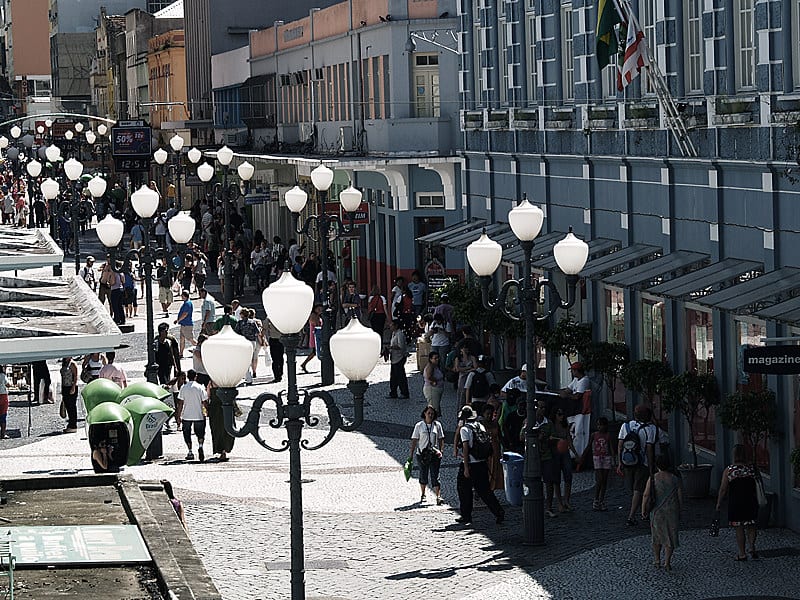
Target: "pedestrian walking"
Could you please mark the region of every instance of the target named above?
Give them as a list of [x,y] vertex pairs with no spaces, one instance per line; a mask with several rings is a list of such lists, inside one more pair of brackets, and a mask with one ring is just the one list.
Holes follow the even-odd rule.
[[[560,472],[560,478],[563,478],[564,484],[563,495],[559,494],[561,501],[560,511],[572,512],[571,502],[572,474],[572,460],[570,452],[576,453],[569,426],[564,411],[558,407],[554,407],[551,413],[551,420],[553,427],[550,442],[553,447],[553,455],[556,465]],[[560,487],[560,482],[555,484]]]
[[406,337],[403,328],[403,322],[398,319],[394,319],[391,324],[391,337],[389,346],[385,355],[390,359],[391,363],[390,371],[389,394],[389,398],[398,398],[398,388],[401,398],[409,399],[409,391],[407,378],[405,368],[408,352]]
[[720,511],[722,502],[728,495],[728,518],[730,526],[735,527],[736,541],[738,552],[736,561],[747,561],[746,543],[749,544],[751,557],[755,559],[760,558],[756,549],[757,530],[756,525],[759,510],[756,488],[756,479],[758,475],[755,466],[747,463],[745,446],[738,444],[733,447],[733,463],[726,468],[722,475],[716,506],[716,511]]
[[107,260],[100,268],[100,274],[98,290],[98,298],[101,304],[105,304],[107,299],[111,308],[111,284],[116,278],[109,260]]
[[46,361],[42,360],[32,362],[34,393],[33,403],[37,404],[44,403],[50,404],[54,403],[52,396],[51,383],[51,379],[49,370]]
[[492,450],[492,454],[487,460],[489,483],[490,490],[500,490],[504,489],[504,478],[502,465],[500,460],[502,453],[501,446],[499,425],[496,419],[495,407],[485,402],[482,406],[482,411],[479,417],[480,422],[489,434],[491,438]]
[[268,341],[270,355],[274,379],[272,383],[281,382],[284,368],[284,346],[280,339],[281,333],[267,317],[265,335]]
[[89,287],[95,292],[97,291],[97,285],[94,268],[95,260],[93,256],[88,256],[86,260],[86,264],[79,270],[79,274]]
[[442,358],[446,357],[450,349],[450,339],[453,332],[451,323],[445,322],[443,314],[433,314],[432,321],[425,334],[430,341],[431,347],[431,351],[437,351]]
[[454,370],[458,373],[457,388],[457,406],[460,407],[467,403],[466,394],[466,383],[469,373],[475,369],[477,365],[476,357],[471,354],[468,345],[462,345],[460,349],[454,365]]
[[611,437],[608,429],[609,423],[607,417],[599,417],[597,421],[598,430],[593,433],[581,459],[582,464],[586,454],[592,453],[595,481],[595,494],[592,506],[593,510],[608,511],[605,500],[610,472],[612,465]]
[[218,386],[211,380],[207,387],[208,399],[208,415],[211,432],[212,442],[212,452],[217,455],[216,462],[227,462],[229,459],[227,455],[231,452],[234,446],[235,438],[229,434],[225,428],[224,415],[221,399],[217,392]]
[[260,324],[255,318],[255,311],[244,307],[241,312],[241,318],[234,327],[234,331],[245,338],[251,343],[252,347],[251,365],[245,377],[245,381],[248,385],[253,383],[253,379],[257,377],[257,369],[260,350],[263,344],[263,335],[261,331]]
[[[661,567],[661,550],[664,549],[664,561],[663,565],[667,571],[671,571],[671,559],[674,551],[679,545],[678,535],[680,510],[682,505],[682,495],[679,478],[668,470],[670,465],[669,457],[665,455],[659,455],[656,459],[657,472],[648,481],[645,488],[642,505],[642,518],[649,516],[651,528],[651,535],[654,558],[654,566]],[[651,497],[653,507],[648,516],[645,508],[651,505]]]
[[501,524],[504,520],[505,512],[490,487],[488,469],[486,458],[481,456],[476,450],[481,442],[480,438],[488,436],[482,424],[476,421],[477,415],[470,406],[464,406],[461,411],[460,418],[465,424],[459,429],[459,448],[462,460],[460,464],[457,479],[457,488],[461,515],[456,521],[462,524],[471,524],[473,513],[473,490],[477,493],[495,517],[496,523]]
[[202,345],[208,338],[207,334],[201,333],[198,337],[196,346],[193,348],[192,352],[193,368],[197,374],[197,382],[201,385],[206,386],[210,383],[210,378],[203,363],[202,354]]
[[120,367],[114,363],[115,357],[115,352],[111,351],[106,352],[106,363],[100,370],[97,377],[108,379],[116,383],[119,387],[123,389],[127,387],[127,380],[125,371]]
[[411,276],[411,280],[407,285],[408,290],[411,292],[413,312],[414,316],[416,317],[421,315],[426,302],[427,290],[427,285],[422,281],[420,272],[418,270],[414,270]]
[[441,400],[444,389],[444,374],[440,366],[441,360],[441,355],[435,351],[431,351],[428,356],[428,362],[423,371],[424,384],[423,385],[423,395],[429,405],[433,406],[438,414],[441,412]]
[[124,297],[125,275],[121,272],[122,264],[118,262],[109,277],[110,285],[110,302],[112,310],[112,316],[115,323],[119,325],[124,324],[126,320],[124,306]]
[[164,264],[160,264],[157,268],[156,272],[158,283],[158,296],[165,318],[169,315],[168,309],[173,300],[172,286],[173,282],[172,276]]
[[309,347],[310,351],[306,358],[301,365],[302,372],[308,373],[306,366],[315,355],[321,361],[321,334],[323,322],[322,314],[323,304],[314,304],[308,323],[309,335]]
[[367,312],[370,328],[383,338],[383,334],[386,326],[387,316],[388,311],[386,298],[382,295],[379,287],[376,283],[372,288],[370,296],[368,300]]
[[77,394],[78,368],[72,357],[63,357],[60,370],[61,382],[62,402],[67,418],[67,424],[64,433],[73,433],[77,431]]
[[214,332],[214,327],[216,319],[216,303],[212,295],[211,297],[205,288],[201,287],[199,291],[199,295],[201,302],[201,332],[211,336]]
[[6,365],[0,365],[0,439],[5,439],[7,426],[7,417],[9,406],[9,402],[7,381],[5,373]]
[[176,421],[181,428],[188,452],[184,460],[189,461],[196,459],[192,450],[192,429],[198,441],[198,458],[201,463],[205,461],[205,456],[203,447],[206,425],[206,414],[208,407],[206,389],[196,381],[196,372],[191,368],[187,373],[187,382],[180,388],[176,410]]
[[106,357],[100,353],[96,352],[85,355],[82,364],[81,379],[84,383],[88,383],[98,378],[101,369],[106,363]]
[[189,290],[184,288],[182,292],[182,297],[183,303],[173,324],[180,324],[179,350],[182,359],[187,340],[192,344],[196,344],[196,340],[193,336],[193,305],[189,297]]
[[439,475],[444,445],[444,434],[442,426],[438,419],[438,411],[432,406],[428,405],[421,413],[421,420],[415,425],[411,438],[410,456],[416,459],[419,469],[419,481],[421,493],[420,503],[426,502],[426,489],[429,484],[435,493],[437,506],[442,504]]
[[624,424],[619,431],[617,475],[625,476],[627,485],[632,494],[631,505],[627,521],[628,525],[636,525],[635,515],[640,505],[647,481],[652,474],[655,462],[655,445],[657,434],[657,427],[650,422],[652,415],[651,409],[641,403],[634,409],[634,419]]
[[155,346],[155,360],[158,367],[158,380],[161,385],[165,384],[172,378],[173,368],[177,374],[180,369],[180,361],[181,355],[178,342],[169,332],[169,325],[165,322],[161,322],[158,327],[158,335],[154,342]]

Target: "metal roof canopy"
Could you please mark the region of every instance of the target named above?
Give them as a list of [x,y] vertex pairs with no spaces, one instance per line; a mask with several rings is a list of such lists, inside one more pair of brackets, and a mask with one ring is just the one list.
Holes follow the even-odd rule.
[[686,251],[676,251],[665,255],[623,271],[604,279],[605,283],[627,287],[636,287],[648,284],[666,275],[708,259],[710,255]]
[[[469,230],[453,237],[440,245],[448,248],[458,250],[465,250],[468,245],[479,238],[484,228],[477,226]],[[508,227],[507,223],[493,223],[485,227],[486,234],[490,236],[496,235],[500,235],[505,232]]]
[[485,219],[474,218],[467,221],[463,221],[417,238],[416,241],[428,244],[438,244],[442,241],[453,235],[457,235],[473,229],[478,226],[483,227],[487,223]]
[[0,271],[26,269],[51,266],[63,263],[64,253],[50,236],[41,229],[22,229],[5,226],[0,226]]
[[79,276],[59,278],[47,277],[36,277],[22,278],[0,273],[0,364],[20,364],[34,361],[81,355],[91,352],[112,350],[120,344],[121,332],[95,294]]
[[676,299],[682,299],[688,295],[705,290],[735,279],[747,273],[764,269],[762,263],[734,258],[727,258],[720,261],[646,289],[648,293]]
[[733,286],[697,299],[696,301],[703,305],[732,312],[737,312],[755,303],[768,301],[770,299],[796,287],[800,286],[800,269],[789,267],[783,267]]
[[617,251],[600,257],[596,259],[589,261],[580,274],[587,278],[601,278],[605,274],[633,262],[641,260],[649,257],[653,257],[663,251],[661,247],[653,246],[642,244],[633,244]]
[[[546,234],[541,237],[536,239],[532,253],[532,260],[534,261],[539,258],[551,256],[555,245],[557,243],[566,236],[565,232],[555,231]],[[524,259],[524,252],[520,244],[517,244],[504,250],[503,255],[504,260],[516,263],[522,263]]]
[[797,324],[800,320],[800,297],[795,297],[763,309],[755,313],[756,316],[766,319],[774,320],[790,324]]
[[[592,259],[596,257],[607,255],[610,251],[618,249],[621,245],[621,241],[602,238],[597,238],[588,241],[589,249],[589,257]],[[533,266],[541,269],[550,271],[556,269],[558,266],[554,255],[552,255],[533,261]]]

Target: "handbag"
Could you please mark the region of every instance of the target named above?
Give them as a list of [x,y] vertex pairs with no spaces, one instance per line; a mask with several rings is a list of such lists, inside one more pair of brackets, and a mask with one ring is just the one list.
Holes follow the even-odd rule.
[[718,537],[720,529],[720,520],[717,512],[710,525],[709,533],[711,537]]
[[59,409],[59,416],[64,420],[67,416],[66,406],[63,399],[62,400]]
[[87,383],[87,384],[93,380],[92,374],[89,368],[83,368],[80,375],[80,378],[83,383]]
[[762,478],[760,472],[757,467],[754,467],[755,473],[754,477],[755,481],[755,489],[757,501],[759,507],[763,507],[767,506],[768,502],[764,487],[763,479]]

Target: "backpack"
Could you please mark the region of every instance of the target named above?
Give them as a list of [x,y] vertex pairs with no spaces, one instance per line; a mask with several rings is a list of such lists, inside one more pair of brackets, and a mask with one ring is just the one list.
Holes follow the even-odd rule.
[[470,424],[464,425],[472,431],[472,443],[469,452],[471,456],[477,460],[486,460],[492,455],[493,450],[490,433],[478,423],[470,425]]
[[472,398],[486,398],[489,394],[489,385],[486,371],[482,372],[476,370],[473,374],[470,390]]
[[639,426],[635,430],[631,428],[630,423],[626,423],[627,433],[623,439],[622,444],[621,461],[623,466],[630,467],[636,467],[644,464],[641,440],[638,432],[646,425],[638,423]]

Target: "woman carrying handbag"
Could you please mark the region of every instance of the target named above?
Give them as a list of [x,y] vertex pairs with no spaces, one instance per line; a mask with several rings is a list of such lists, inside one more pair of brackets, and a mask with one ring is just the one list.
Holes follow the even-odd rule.
[[440,490],[439,474],[444,444],[444,435],[442,426],[437,419],[438,414],[435,408],[429,405],[422,412],[420,421],[416,424],[412,434],[410,456],[416,458],[419,469],[419,482],[421,490],[421,503],[426,502],[426,488],[429,483],[436,495],[436,505],[442,505]]

